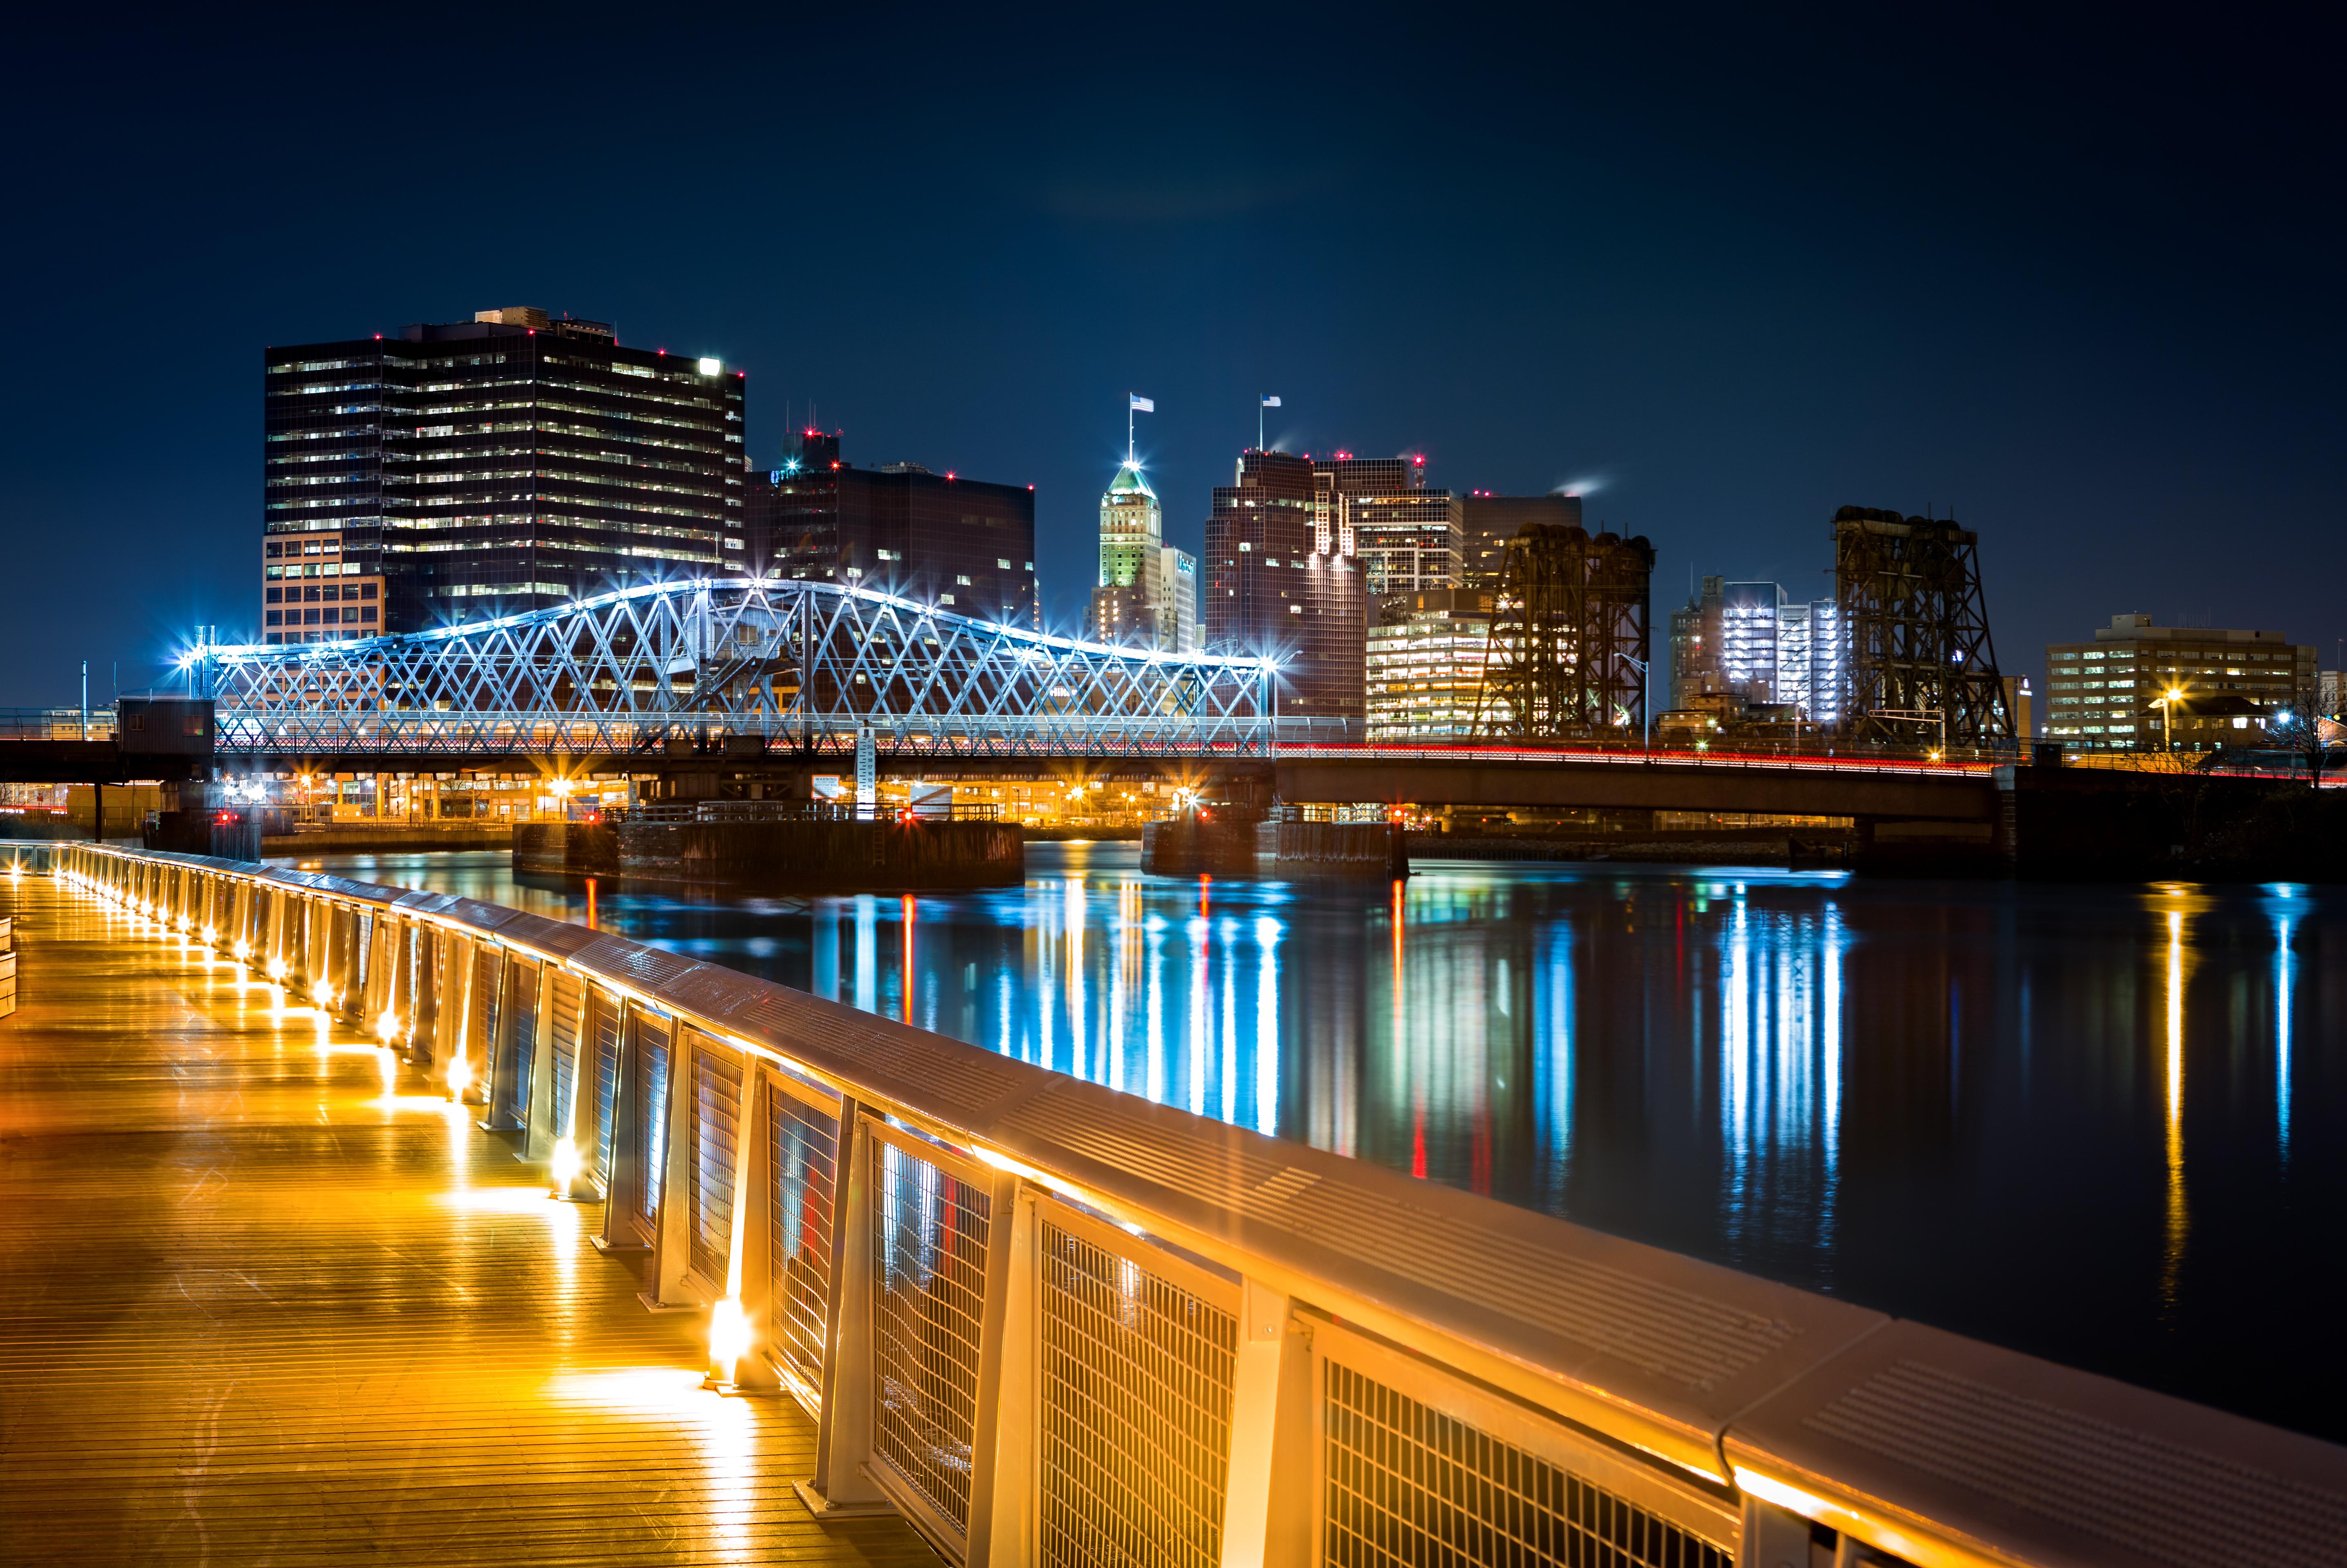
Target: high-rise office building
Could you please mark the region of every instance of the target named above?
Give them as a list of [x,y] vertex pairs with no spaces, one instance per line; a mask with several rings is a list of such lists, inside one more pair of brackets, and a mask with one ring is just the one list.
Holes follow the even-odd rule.
[[2120,614],[2088,641],[2049,645],[2044,737],[2084,749],[2197,751],[2262,742],[2275,715],[2297,704],[2300,692],[2317,684],[2316,649],[2291,645],[2280,631],[2161,627],[2147,614]]
[[1447,589],[1457,585],[1465,555],[1460,497],[1446,490],[1426,488],[1424,458],[1359,458],[1342,452],[1314,460],[1316,547],[1358,557],[1372,598]]
[[1562,528],[1583,527],[1582,501],[1580,497],[1552,494],[1534,496],[1504,496],[1475,489],[1460,498],[1463,548],[1460,581],[1467,586],[1488,588],[1497,586],[1503,565],[1507,541],[1530,525],[1540,524]]
[[1716,699],[1728,698],[1730,709],[1790,708],[1800,722],[1830,729],[1843,723],[1849,702],[1849,634],[1833,600],[1793,602],[1779,584],[1704,578],[1700,594],[1671,617],[1672,655],[1671,707],[1681,712],[1717,706]]
[[1202,617],[1206,652],[1275,658],[1280,661],[1279,705],[1282,715],[1360,721],[1365,718],[1366,586],[1359,561],[1343,551],[1343,529],[1324,518],[1335,497],[1333,478],[1325,496],[1310,459],[1251,449],[1240,455],[1232,486],[1215,487],[1205,533]]
[[1776,583],[1728,582],[1724,587],[1720,663],[1721,674],[1727,686],[1757,703],[1776,703],[1778,684],[1777,651],[1783,591]]
[[1700,596],[1691,595],[1686,606],[1671,613],[1669,631],[1672,662],[1668,707],[1676,711],[1693,711],[1702,698],[1724,691],[1719,655],[1724,624],[1724,579],[1717,576],[1702,578]]
[[748,497],[750,570],[771,579],[825,580],[887,592],[979,619],[1031,627],[1037,617],[1034,568],[1034,493],[1031,487],[979,481],[907,461],[863,469],[842,458],[838,433],[802,431],[779,466],[754,477]]
[[1419,738],[1465,739],[1474,733],[1484,682],[1495,596],[1491,589],[1431,589],[1388,597],[1380,601],[1378,623],[1368,628],[1367,653],[1368,738],[1373,741],[1400,741]]
[[[1204,639],[1200,615],[1200,582],[1199,558],[1192,553],[1169,545],[1161,549],[1161,581],[1164,586],[1167,604],[1172,611],[1172,642],[1165,645],[1174,651],[1187,653],[1200,651]],[[1166,625],[1166,613],[1162,609],[1159,617],[1161,633]]]
[[315,641],[405,631],[546,607],[643,580],[737,570],[743,557],[744,376],[716,360],[620,346],[611,326],[517,307],[479,313],[472,323],[411,325],[399,334],[269,349],[264,355],[263,623],[266,641]]
[[1185,653],[1198,649],[1196,558],[1163,543],[1163,509],[1137,464],[1122,465],[1101,501],[1098,577],[1087,613],[1086,636],[1100,641]]

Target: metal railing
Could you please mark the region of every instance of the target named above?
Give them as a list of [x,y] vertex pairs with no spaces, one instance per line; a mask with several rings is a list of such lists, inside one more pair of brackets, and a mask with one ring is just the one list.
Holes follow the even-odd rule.
[[608,821],[678,824],[755,823],[797,821],[883,821],[887,822],[1000,821],[1003,813],[999,803],[928,804],[901,806],[821,801],[760,800],[706,800],[695,802],[648,803],[605,813]]
[[1385,1564],[1443,1562],[1698,1565],[2332,1563],[2347,1543],[2347,1450],[1164,1106],[592,929],[460,898],[194,857],[66,845],[60,873],[141,918],[154,937],[218,950],[386,1044],[547,1163],[559,1194],[604,1204],[603,1248],[641,1257],[657,1302],[708,1310],[712,1386],[796,1398],[818,1422],[813,1476],[782,1475],[821,1514],[894,1507],[958,1563]]
[[15,740],[68,741],[109,741],[116,738],[117,718],[112,707],[92,708],[86,714],[78,708],[0,708],[0,741]]

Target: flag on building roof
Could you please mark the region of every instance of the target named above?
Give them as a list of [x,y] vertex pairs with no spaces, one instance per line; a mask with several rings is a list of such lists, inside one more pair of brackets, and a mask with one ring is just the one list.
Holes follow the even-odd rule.
[[1129,395],[1131,411],[1154,412],[1153,400],[1136,395]]

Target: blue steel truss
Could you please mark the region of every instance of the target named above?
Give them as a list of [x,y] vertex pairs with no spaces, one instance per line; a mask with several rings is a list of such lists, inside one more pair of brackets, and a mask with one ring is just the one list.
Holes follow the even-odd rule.
[[1276,720],[1274,661],[1165,653],[1058,637],[963,616],[871,590],[817,582],[741,580],[648,584],[528,614],[419,633],[332,642],[209,649],[219,751],[234,754],[656,755],[671,741],[760,736],[768,750],[851,753],[864,727],[881,753],[947,756],[1243,756],[1266,753]]

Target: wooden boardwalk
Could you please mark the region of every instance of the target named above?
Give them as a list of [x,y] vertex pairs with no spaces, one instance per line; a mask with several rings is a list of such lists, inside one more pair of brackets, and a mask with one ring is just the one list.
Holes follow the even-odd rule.
[[278,1011],[274,991],[46,878],[0,879],[0,914],[17,914],[21,1006],[0,1036],[0,1563],[935,1563],[917,1536],[895,1519],[819,1528],[790,1490],[812,1472],[813,1423],[787,1399],[727,1399],[700,1389],[701,1314],[647,1312],[634,1266],[602,1257],[588,1242],[601,1210],[550,1201],[538,1173],[451,1105],[387,1079],[384,1056],[306,1011]]

